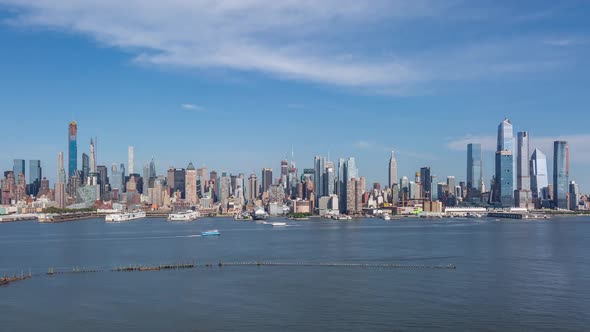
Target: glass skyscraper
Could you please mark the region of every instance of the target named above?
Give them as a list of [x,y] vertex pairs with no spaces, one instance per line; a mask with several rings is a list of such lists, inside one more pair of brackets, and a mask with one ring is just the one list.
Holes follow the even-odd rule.
[[468,144],[467,149],[467,179],[466,183],[468,191],[472,189],[478,190],[480,193],[482,189],[483,179],[482,149],[481,144]]
[[498,151],[496,154],[496,158],[495,162],[496,166],[496,179],[495,177],[496,185],[496,202],[502,207],[512,207],[514,203],[513,164],[513,158],[512,151]]
[[29,181],[30,187],[29,185],[30,191],[29,189],[30,194],[35,195],[35,196],[38,194],[42,177],[42,173],[41,164],[40,160],[30,160],[29,163]]
[[553,180],[553,189],[554,193],[553,198],[555,207],[559,209],[568,209],[569,175],[569,150],[568,143],[564,141],[554,141]]
[[77,168],[77,123],[73,121],[69,123],[68,140],[68,159],[69,163],[68,168],[69,171],[68,174],[70,177],[74,175]]
[[25,169],[26,168],[25,164],[25,160],[19,159],[14,159],[13,164],[13,173],[15,181],[18,182],[19,176],[19,174],[26,174]]
[[530,162],[531,186],[531,190],[534,198],[542,198],[542,189],[549,186],[548,179],[547,160],[545,154],[538,149],[535,149],[532,154]]

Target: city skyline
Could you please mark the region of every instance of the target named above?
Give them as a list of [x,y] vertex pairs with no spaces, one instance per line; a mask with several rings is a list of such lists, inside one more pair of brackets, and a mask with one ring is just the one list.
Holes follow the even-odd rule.
[[[392,148],[396,153],[399,174],[408,176],[425,165],[441,178],[451,174],[463,180],[465,146],[469,143],[482,143],[485,184],[493,173],[496,134],[489,126],[508,116],[515,124],[514,132],[529,131],[531,150],[538,148],[547,155],[551,173],[553,140],[568,140],[572,157],[571,172],[582,188],[590,187],[590,175],[585,170],[590,164],[590,133],[584,121],[576,121],[586,110],[590,46],[585,32],[588,25],[579,4],[555,6],[550,2],[492,4],[486,10],[467,2],[448,4],[427,0],[423,6],[382,1],[377,5],[325,2],[316,4],[291,2],[267,9],[264,2],[252,1],[242,8],[260,30],[242,26],[231,14],[232,3],[213,13],[201,2],[150,6],[146,11],[133,10],[136,3],[99,2],[93,5],[78,3],[74,11],[61,1],[24,3],[11,0],[0,0],[0,37],[8,45],[0,55],[0,69],[5,74],[0,81],[0,109],[5,109],[5,137],[20,138],[0,141],[0,167],[9,168],[13,159],[42,160],[47,174],[57,174],[53,161],[57,152],[69,153],[63,146],[62,124],[74,120],[83,128],[78,137],[78,150],[85,153],[90,137],[100,138],[99,164],[125,163],[127,145],[136,146],[138,170],[154,156],[160,173],[169,165],[184,167],[191,161],[214,169],[249,173],[267,166],[278,170],[277,161],[287,157],[294,146],[296,161],[312,160],[315,155],[355,156],[370,182],[388,183],[387,174],[381,170]],[[217,40],[203,40],[200,34],[183,34],[176,20],[154,21],[153,12],[181,17],[196,31],[227,27]],[[224,49],[218,40],[237,40],[233,33],[241,29],[257,48]],[[120,12],[130,13],[140,23],[136,26],[112,16]],[[194,46],[208,45],[222,53],[195,51]],[[114,35],[104,31],[114,21],[121,24]],[[286,133],[298,133],[293,140],[275,139]],[[84,13],[91,24],[85,27],[76,13]],[[291,25],[277,27],[273,17],[288,21]],[[231,169],[235,159],[241,160],[241,169]],[[216,18],[211,20],[193,19],[201,14]],[[162,42],[162,48],[147,44],[149,40]],[[319,14],[334,11],[334,20]],[[166,53],[174,49],[185,49],[183,54]],[[321,135],[323,131],[335,134],[333,139]],[[248,136],[252,128],[257,129],[255,139]],[[438,24],[454,18],[454,25]],[[221,57],[214,59],[199,58],[213,54]],[[203,62],[185,63],[190,57]],[[27,123],[19,121],[26,113]],[[251,53],[262,50],[258,58]],[[553,120],[557,113],[562,121]],[[292,13],[307,13],[300,17]]]

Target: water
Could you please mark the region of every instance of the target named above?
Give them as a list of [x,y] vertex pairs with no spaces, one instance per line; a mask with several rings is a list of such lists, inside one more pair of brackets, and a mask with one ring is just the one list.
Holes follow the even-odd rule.
[[[532,330],[587,330],[590,320],[587,310],[590,297],[590,217],[572,217],[538,221],[449,220],[441,221],[410,220],[400,221],[365,220],[350,222],[307,221],[291,222],[292,227],[281,228],[220,218],[200,220],[194,223],[167,223],[161,219],[147,219],[118,224],[106,224],[99,219],[57,224],[26,222],[0,224],[0,274],[27,271],[45,273],[48,267],[70,269],[74,266],[108,268],[119,265],[188,262],[249,261],[373,263],[421,264],[426,265],[455,264],[456,270],[265,266],[223,267],[147,272],[107,272],[48,276],[41,275],[0,288],[0,331],[54,330],[59,331],[160,331],[164,330],[185,331],[306,331],[477,330],[515,331]],[[213,228],[221,230],[221,237],[198,237],[199,232]]]

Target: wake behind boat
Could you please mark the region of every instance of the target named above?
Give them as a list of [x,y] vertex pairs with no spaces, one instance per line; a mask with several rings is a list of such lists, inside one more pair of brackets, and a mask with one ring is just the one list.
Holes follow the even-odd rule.
[[176,213],[172,213],[168,215],[167,221],[192,221],[196,220],[200,217],[200,213],[197,211],[188,210],[188,211]]
[[105,222],[123,222],[132,220],[141,219],[146,217],[146,213],[142,211],[133,211],[135,212],[124,213],[120,213],[110,214],[105,216]]

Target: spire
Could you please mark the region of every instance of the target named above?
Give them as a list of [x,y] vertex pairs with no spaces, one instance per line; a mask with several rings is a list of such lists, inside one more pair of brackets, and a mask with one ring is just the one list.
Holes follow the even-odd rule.
[[195,168],[192,162],[190,162],[186,169],[187,170],[195,170]]

